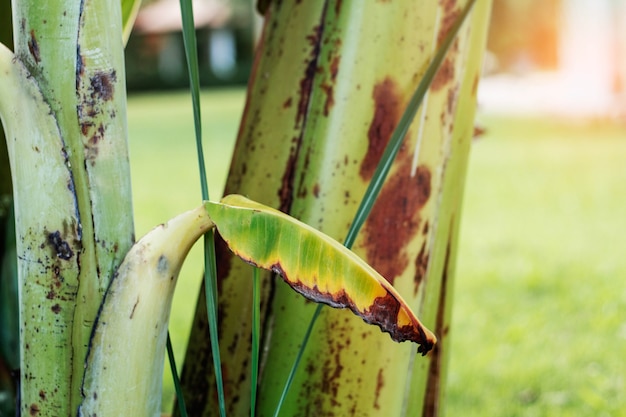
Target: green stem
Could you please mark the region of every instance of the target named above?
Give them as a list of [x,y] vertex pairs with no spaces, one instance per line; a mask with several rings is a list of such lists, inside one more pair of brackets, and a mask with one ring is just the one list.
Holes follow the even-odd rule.
[[168,359],[170,366],[171,373],[173,378],[177,401],[181,417],[187,417],[186,407],[178,373],[175,358],[170,335],[169,331],[168,331],[166,344]]
[[253,269],[253,286],[252,309],[252,343],[251,362],[252,366],[251,371],[251,409],[250,413],[251,417],[255,417],[256,409],[257,385],[259,365],[259,356],[260,334],[261,330],[260,325],[260,313],[261,281],[258,267]]

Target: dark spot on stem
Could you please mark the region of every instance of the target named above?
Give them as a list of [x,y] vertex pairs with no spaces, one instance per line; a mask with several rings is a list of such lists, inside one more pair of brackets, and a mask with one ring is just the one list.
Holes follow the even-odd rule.
[[288,213],[291,207],[294,198],[293,193],[294,181],[298,152],[299,148],[293,149],[293,147],[287,161],[287,163],[281,179],[281,187],[278,193],[280,203],[279,210]]
[[117,78],[115,69],[110,71],[99,71],[90,77],[90,82],[91,98],[98,100],[108,101],[113,98],[115,83]]
[[374,408],[376,409],[380,409],[381,407],[379,403],[379,399],[381,391],[384,385],[383,370],[382,368],[379,368],[377,375],[376,389],[375,391]]
[[77,47],[76,64],[76,85],[78,89],[80,79],[84,74],[84,59],[82,55],[81,54],[80,47],[80,43]]
[[417,295],[418,290],[421,283],[423,279],[426,274],[429,260],[429,253],[426,249],[426,241],[424,241],[419,252],[417,257],[415,260],[414,290],[414,296]]
[[40,52],[34,29],[31,29],[29,39],[27,43],[28,43],[28,48],[31,55],[34,59],[38,65],[41,60]]
[[[328,116],[335,102],[334,97],[334,86],[339,68],[340,59],[340,55],[335,55],[330,61],[329,71],[328,74],[330,78],[329,82],[325,82],[320,85],[321,90],[325,93],[326,97],[323,112],[324,116]],[[341,42],[337,41],[335,47],[339,49]]]
[[67,241],[63,240],[59,231],[55,231],[55,232],[48,234],[48,243],[52,246],[55,253],[57,257],[65,260],[69,260],[73,256],[73,252],[70,247]]
[[320,188],[320,187],[319,183],[315,183],[313,187],[313,194],[315,198],[319,198]]
[[161,274],[165,274],[169,269],[169,262],[166,256],[164,255],[160,255],[157,262],[157,271]]
[[52,312],[56,314],[59,314],[61,310],[61,306],[57,303],[51,307]]
[[29,410],[29,414],[32,416],[36,416],[39,414],[40,410],[39,406],[35,403],[34,403],[30,405]]
[[129,319],[133,319],[134,314],[139,302],[139,297],[138,297],[135,302],[133,306],[130,314]]
[[315,26],[311,35],[307,36],[308,41],[311,46],[311,51],[310,56],[306,63],[305,73],[303,77],[300,81],[299,98],[297,109],[295,128],[300,129],[306,118],[308,111],[310,99],[310,95],[312,90],[314,78],[317,71],[317,64],[320,52],[320,46],[323,29],[323,20],[319,25]]

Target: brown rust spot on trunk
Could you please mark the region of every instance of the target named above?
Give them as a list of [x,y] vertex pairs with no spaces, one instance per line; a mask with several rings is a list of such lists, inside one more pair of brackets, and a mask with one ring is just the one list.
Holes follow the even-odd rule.
[[383,369],[379,368],[377,375],[377,380],[375,393],[374,404],[374,408],[376,409],[380,409],[381,407],[379,401],[381,391],[384,385]]
[[299,159],[303,133],[305,129],[309,109],[311,92],[314,84],[314,79],[316,75],[321,46],[321,40],[324,28],[324,20],[327,6],[325,4],[319,24],[314,27],[312,33],[306,38],[311,47],[310,55],[307,60],[304,75],[299,84],[299,96],[295,121],[295,129],[299,130],[299,134],[293,139],[294,144],[287,162],[281,181],[281,186],[278,192],[279,202],[279,210],[289,214],[294,196],[294,184],[296,172],[296,165]]
[[415,260],[415,265],[414,288],[414,296],[416,296],[420,286],[427,271],[428,264],[430,253],[426,249],[426,241],[424,241],[422,245],[419,253]]
[[278,195],[280,203],[278,209],[283,212],[288,213],[291,207],[294,196],[293,188],[294,190],[294,183],[297,159],[298,159],[299,147],[300,140],[298,140],[298,148],[292,148],[281,180],[281,186],[278,191]]
[[[329,82],[322,83],[320,86],[321,90],[326,94],[326,98],[323,110],[323,115],[328,116],[335,102],[334,99],[334,85],[336,81],[336,77],[338,73],[341,56],[339,55],[334,55],[331,59],[328,74],[330,78]],[[342,42],[338,41],[335,44],[335,48],[339,48]]]
[[454,61],[452,57],[447,57],[443,62],[432,82],[431,87],[432,91],[437,91],[441,89],[454,79],[455,71],[454,65]]
[[367,181],[371,178],[376,168],[384,150],[400,118],[402,109],[402,100],[395,81],[388,77],[381,82],[375,85],[372,94],[375,108],[373,118],[368,131],[368,148],[365,156],[361,163],[360,172],[361,178]]
[[[455,75],[455,63],[454,52],[458,50],[458,38],[453,43],[446,57],[433,80],[431,87],[433,91],[438,91],[453,80]],[[460,15],[461,11],[457,8],[456,1],[452,0],[445,0],[440,3],[444,10],[444,14],[437,37],[438,44],[440,45],[448,34]]]
[[306,66],[304,75],[299,84],[300,85],[295,127],[296,129],[301,128],[306,118],[308,111],[311,91],[314,83],[314,79],[317,71],[317,64],[319,57],[321,46],[320,46],[323,29],[323,22],[313,28],[313,33],[306,38],[311,46],[311,50],[309,58],[306,62]]
[[420,231],[421,209],[429,199],[431,192],[431,173],[429,168],[424,165],[418,166],[415,175],[411,177],[411,158],[408,154],[401,162],[397,171],[391,175],[381,192],[375,204],[365,225],[366,236],[364,245],[367,253],[367,261],[392,284],[397,276],[402,274],[409,264],[409,258],[406,251],[406,246]]

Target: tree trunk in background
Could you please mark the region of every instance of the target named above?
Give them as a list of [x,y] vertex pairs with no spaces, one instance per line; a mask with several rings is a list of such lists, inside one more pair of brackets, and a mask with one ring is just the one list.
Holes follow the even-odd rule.
[[[225,193],[240,193],[289,213],[342,242],[386,144],[435,51],[465,3],[430,0],[416,8],[412,2],[308,1],[271,2],[266,12],[266,22],[249,87],[247,103]],[[444,62],[410,130],[378,200],[353,249],[396,287],[426,326],[434,330],[440,341],[427,357],[417,356],[416,345],[393,343],[388,335],[345,311],[325,308],[320,317],[283,410],[283,415],[314,416],[396,416],[437,415],[443,394],[448,353],[448,328],[460,209],[469,146],[473,133],[473,114],[491,1],[479,0]],[[229,416],[249,416],[251,269],[219,249],[218,258],[220,343]],[[262,357],[258,415],[271,417],[315,306],[293,292],[281,281],[266,275],[263,282],[264,346]],[[182,378],[190,415],[215,415],[217,409],[203,296],[200,297]]]

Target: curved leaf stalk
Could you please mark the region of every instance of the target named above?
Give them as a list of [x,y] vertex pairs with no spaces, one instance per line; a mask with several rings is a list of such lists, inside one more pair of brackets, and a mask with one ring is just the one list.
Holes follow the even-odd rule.
[[146,417],[159,415],[161,408],[161,391],[168,322],[173,292],[181,266],[189,250],[198,238],[214,226],[203,206],[194,210],[184,213],[151,231],[134,245],[124,259],[111,283],[100,311],[90,344],[82,390],[83,400],[79,410],[79,416],[127,416]]
[[[99,306],[113,272],[134,240],[126,132],[125,90],[120,2],[86,0],[74,3],[57,0],[48,2],[14,1],[16,65],[23,65],[29,75],[17,81],[38,93],[37,103],[24,104],[32,121],[46,116],[54,129],[43,130],[35,124],[32,128],[16,127],[14,138],[22,147],[13,154],[12,171],[24,170],[24,180],[14,179],[15,202],[18,240],[22,241],[24,251],[19,260],[22,312],[24,331],[22,341],[22,413],[35,410],[41,415],[74,415],[78,405],[83,365],[92,326]],[[36,165],[29,163],[35,148],[43,161]],[[35,208],[36,214],[25,216],[27,206]],[[38,136],[41,143],[27,149]],[[45,190],[33,187],[34,183],[48,186]],[[40,300],[49,300],[53,307],[46,307]],[[45,329],[54,329],[55,339]],[[7,95],[1,95],[0,100],[6,103]]]

